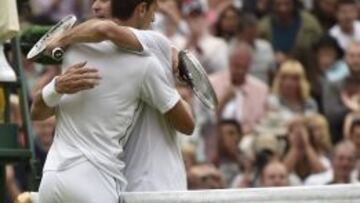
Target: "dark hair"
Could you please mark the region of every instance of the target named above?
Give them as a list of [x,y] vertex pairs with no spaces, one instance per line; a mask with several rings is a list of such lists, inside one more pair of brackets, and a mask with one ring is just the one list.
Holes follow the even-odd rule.
[[237,28],[237,34],[241,33],[242,32],[247,28],[252,27],[256,27],[258,22],[258,20],[255,15],[254,15],[250,13],[244,13],[241,17],[241,21],[239,21]]
[[355,128],[360,126],[360,118],[355,118],[351,123],[350,129],[350,133],[354,133],[353,132]]
[[326,36],[321,37],[318,42],[314,45],[314,49],[316,53],[317,52],[322,48],[328,47],[333,48],[336,52],[336,57],[337,59],[341,59],[343,57],[344,53],[342,49],[339,44],[335,38],[329,35],[324,35]]
[[143,2],[147,4],[147,8],[149,8],[152,3],[157,0],[112,0],[111,2],[112,16],[116,18],[118,18],[122,20],[128,20],[133,14],[136,7]]
[[219,37],[226,37],[225,35],[228,33],[224,33],[224,30],[222,30],[222,23],[221,25],[223,18],[224,20],[225,14],[229,11],[230,11],[234,12],[237,16],[237,18],[240,18],[240,10],[235,7],[236,6],[231,5],[223,9],[223,10],[219,15],[217,19],[217,21],[215,25],[215,35]]
[[242,127],[240,123],[234,119],[223,119],[219,121],[218,125],[219,127],[223,125],[233,125],[241,136],[243,134]]

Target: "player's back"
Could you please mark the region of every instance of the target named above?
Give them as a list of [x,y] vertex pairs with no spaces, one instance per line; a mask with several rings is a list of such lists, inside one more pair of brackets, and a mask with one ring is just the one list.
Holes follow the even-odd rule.
[[124,180],[121,174],[124,164],[118,159],[121,155],[122,151],[122,145],[126,140],[132,124],[137,119],[137,115],[140,110],[140,101],[142,84],[146,73],[155,59],[147,56],[141,56],[122,51],[117,48],[111,43],[105,40],[105,42],[94,44],[80,44],[69,49],[65,57],[63,67],[67,67],[75,63],[82,61],[87,61],[87,64],[97,68],[102,78],[99,85],[93,89],[69,95],[64,95],[57,110],[57,124],[54,142],[54,145],[50,151],[51,158],[45,169],[52,169],[60,170],[87,159],[105,172],[119,179]]

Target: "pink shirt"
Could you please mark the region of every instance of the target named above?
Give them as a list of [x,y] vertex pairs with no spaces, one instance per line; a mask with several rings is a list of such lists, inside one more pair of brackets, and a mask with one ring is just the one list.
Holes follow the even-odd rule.
[[[236,120],[240,122],[243,128],[244,133],[247,134],[252,132],[255,126],[265,115],[267,108],[268,88],[266,84],[252,76],[248,75],[245,82],[242,86],[235,87],[236,91],[236,96],[242,96],[242,99],[235,99],[242,102],[236,107],[234,114]],[[214,74],[210,76],[210,80],[214,88],[219,101],[223,101],[226,94],[227,89],[231,88],[232,85],[229,70],[225,70]]]

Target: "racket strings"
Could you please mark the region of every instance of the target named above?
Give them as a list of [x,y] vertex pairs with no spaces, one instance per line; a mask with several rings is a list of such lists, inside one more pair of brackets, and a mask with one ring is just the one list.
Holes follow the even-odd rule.
[[206,103],[207,106],[214,108],[217,104],[217,100],[215,94],[209,81],[206,73],[202,68],[201,64],[196,61],[193,59],[189,58],[185,58],[185,63],[190,74],[192,80],[194,93],[197,95],[202,102]]

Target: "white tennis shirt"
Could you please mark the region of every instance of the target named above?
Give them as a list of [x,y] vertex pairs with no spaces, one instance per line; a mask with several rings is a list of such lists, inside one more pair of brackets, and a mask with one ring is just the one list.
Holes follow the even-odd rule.
[[171,109],[179,100],[179,95],[167,78],[164,71],[156,58],[151,56],[142,56],[122,51],[109,41],[100,43],[75,45],[67,51],[64,60],[63,67],[68,67],[73,64],[86,60],[88,64],[98,69],[102,79],[97,87],[74,94],[63,96],[56,113],[57,122],[54,141],[49,151],[44,170],[64,170],[85,160],[89,161],[106,174],[124,183],[126,182],[122,172],[124,165],[120,158],[123,152],[123,145],[128,138],[132,126],[135,122],[140,111],[142,102],[163,113]]
[[[177,133],[160,111],[145,104],[143,110],[139,119],[136,123],[133,131],[125,147],[125,155],[124,160],[126,164],[125,169],[125,175],[128,181],[127,191],[159,191],[182,190],[186,190],[187,186],[186,181],[186,174],[182,157]],[[144,53],[150,53],[160,60],[161,68],[165,71],[168,78],[173,81],[172,66],[172,50],[169,41],[162,35],[153,31],[141,31],[132,29],[144,49]],[[174,83],[172,88],[176,89]]]

